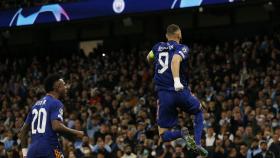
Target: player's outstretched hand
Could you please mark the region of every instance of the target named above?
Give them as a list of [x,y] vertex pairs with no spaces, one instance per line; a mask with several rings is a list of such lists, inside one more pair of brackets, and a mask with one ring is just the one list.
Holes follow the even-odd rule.
[[179,78],[174,78],[174,85],[175,91],[179,91],[183,90],[184,87],[181,83]]
[[82,139],[85,134],[83,131],[77,131],[76,136],[78,139]]

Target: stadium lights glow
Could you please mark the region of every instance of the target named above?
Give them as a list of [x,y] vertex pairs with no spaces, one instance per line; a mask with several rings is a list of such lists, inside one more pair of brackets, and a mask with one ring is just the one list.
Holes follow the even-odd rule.
[[268,1],[268,2],[264,4],[264,6],[265,10],[271,12],[275,10],[275,8],[272,2],[273,1]]
[[203,12],[204,8],[203,10],[203,7],[199,7],[199,12]]

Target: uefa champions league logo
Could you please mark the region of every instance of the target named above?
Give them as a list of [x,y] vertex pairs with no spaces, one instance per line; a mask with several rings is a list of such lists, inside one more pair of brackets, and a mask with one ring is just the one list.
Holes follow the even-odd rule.
[[202,4],[203,0],[181,0],[180,7],[180,8],[189,7],[200,6]]
[[[180,3],[180,8],[190,7],[199,6],[202,4],[203,0],[181,0]],[[172,5],[171,8],[172,9],[174,9],[176,4],[178,1],[179,0],[174,0]]]
[[52,13],[54,18],[56,22],[60,22],[62,18],[62,15],[68,22],[70,19],[68,15],[64,9],[58,4],[52,4],[50,5],[45,5],[40,8],[40,10],[34,13],[27,16],[22,15],[23,9],[24,8],[21,8],[16,12],[11,21],[9,25],[10,26],[17,26],[30,25],[34,24],[38,16],[45,13],[46,12],[50,12]]
[[118,14],[123,12],[125,8],[125,4],[124,0],[114,0],[113,5],[113,9],[115,13],[119,13]]

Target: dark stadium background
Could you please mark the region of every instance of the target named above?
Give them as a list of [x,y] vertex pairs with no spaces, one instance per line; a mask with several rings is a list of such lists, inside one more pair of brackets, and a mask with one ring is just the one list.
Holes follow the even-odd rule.
[[[280,158],[280,27],[280,4],[278,0],[244,0],[235,3],[162,11],[103,17],[66,22],[7,28],[0,28],[0,158],[15,158],[21,156],[21,148],[17,139],[18,130],[22,124],[30,107],[44,93],[42,82],[46,75],[55,72],[59,72],[64,76],[67,83],[71,84],[69,95],[64,101],[65,107],[64,119],[67,126],[73,128],[86,131],[88,136],[81,141],[71,142],[66,140],[62,140],[63,147],[66,157],[128,157],[125,153],[130,147],[133,153],[139,157],[175,157],[179,155],[188,158],[197,157],[194,153],[183,148],[180,142],[174,143],[167,143],[163,146],[155,146],[158,139],[155,119],[156,113],[156,102],[152,79],[152,68],[145,62],[145,57],[153,45],[159,41],[165,41],[165,30],[166,26],[173,23],[177,24],[182,28],[183,36],[183,43],[189,45],[191,49],[191,54],[189,65],[190,86],[193,92],[207,107],[204,112],[205,133],[203,135],[203,143],[210,153],[208,158]],[[192,121],[190,116],[181,112],[179,116],[179,126],[186,126],[192,129]],[[0,9],[6,10],[20,6],[18,1],[1,0]],[[81,46],[83,42],[91,42],[97,46],[89,52],[90,56],[85,56]],[[39,5],[27,3],[20,5],[27,6]],[[99,150],[90,150],[95,146]]]

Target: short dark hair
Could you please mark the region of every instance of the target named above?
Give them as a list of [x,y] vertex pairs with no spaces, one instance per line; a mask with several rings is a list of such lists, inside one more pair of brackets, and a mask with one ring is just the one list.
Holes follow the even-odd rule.
[[45,90],[47,93],[51,91],[53,91],[54,85],[59,79],[61,79],[60,75],[58,74],[50,74],[52,75],[48,75],[44,82],[44,86]]
[[169,35],[171,35],[175,34],[176,31],[180,30],[180,27],[179,26],[175,24],[172,24],[168,26],[166,30],[166,33]]

